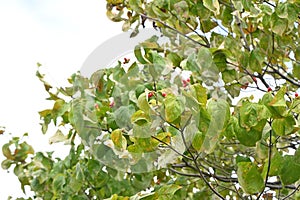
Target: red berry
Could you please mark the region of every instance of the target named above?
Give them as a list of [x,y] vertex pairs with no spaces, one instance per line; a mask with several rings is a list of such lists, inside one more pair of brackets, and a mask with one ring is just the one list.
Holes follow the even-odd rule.
[[272,88],[270,87],[268,87],[267,91],[270,92],[272,91]]
[[168,95],[164,92],[162,92],[162,96],[165,97]]
[[183,87],[186,87],[188,84],[187,80],[182,80]]
[[186,81],[189,82],[190,82],[190,78],[187,78]]
[[109,105],[111,109],[114,105],[116,103],[113,101],[111,101]]
[[295,95],[296,98],[300,95],[296,92]]
[[246,83],[243,85],[241,85],[242,90],[243,89],[247,89],[247,88],[249,84],[250,83]]
[[153,92],[149,92],[148,94],[148,98],[151,98],[153,96]]

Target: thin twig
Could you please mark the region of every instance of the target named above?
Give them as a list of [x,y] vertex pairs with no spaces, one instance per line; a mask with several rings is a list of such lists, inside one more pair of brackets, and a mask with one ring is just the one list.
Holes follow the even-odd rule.
[[300,84],[296,82],[290,78],[285,76],[281,73],[280,74],[279,70],[275,69],[273,66],[268,63],[265,62],[263,63],[270,67],[273,71],[269,71],[270,73],[274,73],[278,75],[282,78],[294,85],[298,87],[300,87]]
[[263,2],[275,8],[276,6],[265,0]]
[[205,44],[199,42],[190,37],[183,33],[179,31],[175,28],[172,27],[158,19],[153,18],[148,16],[144,14],[139,14],[142,16],[150,20],[152,20],[161,24],[167,28],[168,28],[174,31],[180,35],[197,44],[204,47],[209,48],[209,46]]
[[294,190],[293,192],[292,192],[288,195],[281,200],[283,200],[287,199],[293,195],[296,191],[300,189],[300,183]]
[[[212,177],[218,180],[219,181],[225,182],[230,183],[228,182],[234,183],[238,183],[238,179],[236,178],[222,176],[215,174],[211,174],[204,172],[202,172],[202,175],[207,178]],[[283,186],[281,182],[268,182],[266,185],[266,187],[268,187],[271,189],[280,189],[284,188],[296,190],[299,190],[300,186],[299,184],[297,187],[294,185],[287,185]],[[201,178],[203,177],[199,174],[194,174],[181,172],[174,169],[170,168],[170,170],[181,175],[189,177]]]
[[250,48],[247,40],[242,28],[242,26],[240,18],[236,15],[235,14],[236,23],[239,28],[241,36],[244,42],[244,45],[243,45],[249,52],[250,50]]
[[257,200],[259,199],[262,194],[263,194],[267,184],[270,170],[271,164],[272,148],[273,144],[272,143],[272,130],[270,130],[269,133],[269,145],[268,149],[269,147],[268,158],[268,163],[266,175],[265,180],[265,184],[264,188],[257,197]]
[[189,24],[185,22],[180,19],[179,19],[178,15],[174,14],[171,10],[168,10],[172,15],[174,17],[180,22],[185,24],[189,29],[190,30],[203,40],[206,44],[206,45],[210,47],[210,44],[207,38],[206,37],[206,36],[201,35],[191,27],[190,26]]
[[177,129],[180,131],[182,138],[184,144],[186,149],[187,149],[187,151],[190,155],[193,160],[194,163],[196,167],[198,172],[200,175],[202,179],[205,183],[210,189],[213,193],[214,193],[221,199],[225,200],[225,199],[219,192],[215,190],[212,186],[206,179],[204,175],[204,171],[203,173],[199,166],[197,162],[197,161],[187,145],[183,132],[183,130],[181,130]]

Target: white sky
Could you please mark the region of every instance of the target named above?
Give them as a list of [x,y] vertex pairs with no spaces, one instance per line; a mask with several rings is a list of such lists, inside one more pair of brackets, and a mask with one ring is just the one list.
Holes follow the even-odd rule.
[[[48,138],[54,133],[49,133],[42,137],[40,129],[38,111],[45,109],[52,105],[49,101],[48,104],[45,99],[47,97],[42,85],[35,76],[37,62],[42,63],[48,77],[56,85],[61,85],[66,84],[66,79],[73,73],[80,69],[81,65],[90,53],[100,44],[104,41],[121,32],[121,24],[111,22],[106,17],[106,12],[105,7],[106,1],[102,0],[0,0],[0,88],[0,126],[5,126],[7,131],[19,136],[28,131],[30,136],[27,140],[38,151],[48,150],[62,148],[62,146],[56,145],[48,146]],[[0,195],[1,199],[5,199],[9,194],[16,198],[23,195],[16,177],[12,173],[8,174],[0,168]],[[8,141],[9,135],[2,135],[0,138],[0,147]],[[3,157],[1,152],[0,159],[2,161]]]

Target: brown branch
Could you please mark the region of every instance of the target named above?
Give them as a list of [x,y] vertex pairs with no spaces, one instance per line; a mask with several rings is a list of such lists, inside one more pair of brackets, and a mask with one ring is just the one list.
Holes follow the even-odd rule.
[[[238,183],[238,179],[236,178],[222,176],[214,174],[210,174],[205,172],[202,172],[202,173],[205,178],[209,178],[211,177],[216,179],[216,180],[228,183]],[[283,186],[281,182],[267,182],[266,185],[266,187],[268,187],[271,189],[280,189],[285,188],[289,189],[298,190],[300,189],[300,185],[297,186],[297,187],[294,185],[285,185]],[[190,177],[201,178],[203,177],[199,174],[196,174],[186,173],[173,169],[174,168],[168,168],[175,173],[180,175]]]
[[290,78],[285,76],[281,73],[280,74],[279,70],[275,69],[273,66],[268,63],[264,62],[264,64],[265,64],[273,70],[274,71],[269,71],[270,73],[274,73],[278,75],[282,78],[294,85],[298,87],[300,87],[300,83],[295,82],[295,81]]
[[[216,190],[212,186],[209,182],[210,181],[206,180],[205,175],[206,174],[208,173],[202,172],[202,170],[200,168],[198,162],[197,164],[197,160],[193,154],[190,150],[188,145],[187,144],[183,133],[185,128],[187,125],[186,123],[183,129],[179,129],[177,128],[178,131],[180,131],[183,142],[187,151],[190,155],[193,160],[194,163],[199,174],[201,178],[214,194],[218,196],[220,199],[225,200],[225,198]],[[190,120],[189,118],[188,122]]]

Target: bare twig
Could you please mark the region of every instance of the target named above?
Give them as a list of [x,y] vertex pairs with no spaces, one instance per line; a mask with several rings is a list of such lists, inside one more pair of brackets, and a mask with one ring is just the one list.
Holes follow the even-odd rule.
[[239,28],[241,36],[242,40],[243,38],[244,44],[243,46],[249,51],[251,50],[245,35],[243,31],[241,22],[240,18],[236,15],[235,16],[236,23]]

